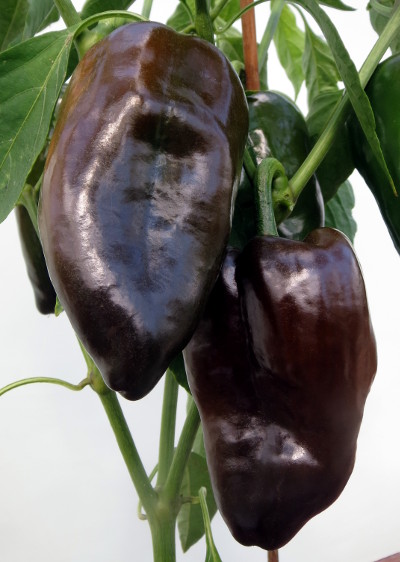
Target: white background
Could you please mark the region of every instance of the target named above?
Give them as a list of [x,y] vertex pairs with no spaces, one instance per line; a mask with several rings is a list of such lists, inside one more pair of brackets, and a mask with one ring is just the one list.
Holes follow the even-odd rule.
[[[0,557],[1,562],[127,562],[152,560],[150,534],[146,524],[136,518],[137,498],[99,400],[89,388],[77,394],[51,385],[32,385],[15,390],[0,398]],[[351,179],[356,195],[355,217],[359,226],[355,246],[364,272],[378,348],[379,368],[366,408],[360,435],[356,465],[349,483],[335,504],[308,523],[280,553],[280,562],[371,562],[400,550],[399,502],[400,498],[399,406],[400,378],[399,339],[398,335],[400,262],[372,197],[358,174],[354,173]],[[35,376],[55,376],[77,383],[86,376],[84,363],[65,314],[58,318],[42,316],[36,312],[20,249],[13,215],[0,225],[0,259],[2,266],[0,282],[0,387],[20,378]],[[162,386],[161,382],[152,393],[140,402],[121,402],[146,469],[150,472],[157,461],[158,437]],[[353,59],[359,68],[375,40],[365,9],[366,2],[353,1],[352,6],[362,6],[351,14],[329,10]],[[253,561],[266,561],[267,554],[259,549],[241,547],[231,537],[220,517],[213,519],[215,540],[223,562],[241,562],[244,556]],[[270,88],[283,91],[292,96],[294,92],[273,59],[269,68]],[[178,542],[178,560],[204,561],[205,547],[202,541],[183,556]],[[163,22],[177,2],[154,1],[153,18]],[[260,37],[268,8],[263,4],[256,11]],[[182,394],[179,406],[179,425],[183,420],[185,401]],[[304,91],[298,101],[304,111]],[[142,3],[138,1],[134,8],[139,13]]]

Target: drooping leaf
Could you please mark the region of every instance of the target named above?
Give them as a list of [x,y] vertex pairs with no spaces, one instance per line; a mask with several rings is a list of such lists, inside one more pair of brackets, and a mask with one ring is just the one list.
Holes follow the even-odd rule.
[[[192,452],[186,468],[181,490],[182,497],[190,498],[198,496],[198,490],[202,487],[207,488],[207,506],[210,518],[214,516],[217,510],[212,490],[207,464],[204,457]],[[178,515],[178,528],[181,545],[184,552],[204,536],[204,527],[202,511],[199,503],[186,502],[182,506]]]
[[[203,434],[202,426],[200,423],[192,448],[192,452],[193,452],[205,458],[206,457]],[[188,394],[187,399],[186,412],[188,413],[191,407],[192,401],[193,403],[193,398],[191,394]]]
[[22,39],[25,40],[32,38],[40,31],[44,29],[49,25],[59,19],[59,13],[52,0],[30,0],[30,6],[26,23],[23,33]]
[[309,107],[313,105],[313,100],[325,92],[331,90],[338,90],[337,83],[340,79],[338,71],[330,49],[325,40],[314,33],[310,27],[306,24],[305,31],[305,45],[303,57],[303,68],[307,90]]
[[295,15],[289,6],[285,5],[282,11],[274,36],[274,41],[279,60],[294,88],[295,92],[295,97],[297,97],[304,79],[304,75],[302,63],[305,41],[305,33],[298,27]]
[[[236,61],[243,62],[244,60],[243,46],[242,37],[239,31],[232,27],[225,33],[217,36],[217,40],[216,42],[217,46],[225,55],[230,61]],[[217,27],[220,23],[223,24],[218,18],[217,23]]]
[[87,18],[95,14],[110,10],[126,10],[133,4],[135,0],[87,0],[84,5],[81,12],[80,16],[82,20]]
[[44,145],[50,126],[54,107],[65,79],[69,55],[74,35],[74,30],[65,30],[41,35],[20,44],[0,54],[0,121],[2,125],[0,131],[0,223],[6,218],[18,199],[29,173]]
[[[367,6],[369,13],[371,24],[376,33],[380,35],[391,17],[391,13],[395,3],[395,0],[374,0],[369,2]],[[392,41],[390,45],[391,50],[393,54],[400,51],[400,34],[397,34]]]
[[169,368],[179,385],[182,386],[190,395],[190,391],[187,378],[183,357],[182,353],[179,353],[173,360],[169,366]]
[[3,0],[1,6],[0,29],[0,51],[4,50],[14,41],[22,36],[25,26],[29,8],[29,4],[28,0]]
[[[218,17],[225,22],[231,21],[240,10],[240,0],[230,0],[224,7],[220,13],[219,13]],[[213,10],[218,3],[220,2],[216,0],[211,0],[211,7]]]
[[354,11],[354,8],[345,4],[340,0],[320,0],[320,4],[326,5],[326,6],[345,11]]
[[189,25],[193,23],[190,18],[190,12],[194,17],[195,11],[195,0],[186,0],[183,2],[181,1],[174,12],[167,21],[167,25],[172,28],[178,31],[182,31],[184,29]]
[[211,528],[211,523],[210,516],[207,503],[207,497],[208,493],[207,488],[203,487],[199,489],[199,496],[202,513],[204,524],[206,540],[206,548],[207,546],[205,562],[222,562],[216,547],[214,541]]
[[376,133],[374,115],[367,96],[361,84],[357,70],[337,30],[324,10],[323,11],[315,0],[295,0],[293,1],[307,10],[312,16],[318,24],[330,48],[345,88],[358,120],[374,155],[381,167],[394,192],[395,192],[395,187],[383,155],[378,137]]
[[345,181],[333,197],[328,202],[325,206],[325,226],[336,228],[346,234],[353,244],[357,229],[357,225],[352,214],[355,203],[355,199],[353,189],[349,181]]

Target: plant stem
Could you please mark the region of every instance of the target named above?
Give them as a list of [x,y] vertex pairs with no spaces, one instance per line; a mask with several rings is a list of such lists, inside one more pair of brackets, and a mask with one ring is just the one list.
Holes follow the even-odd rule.
[[268,562],[279,562],[279,554],[278,550],[274,550],[272,551],[268,551]]
[[176,420],[176,414],[178,395],[178,385],[171,371],[168,369],[165,376],[163,404],[162,410],[159,446],[159,458],[158,467],[157,486],[161,487],[165,484],[172,461],[174,453],[175,430]]
[[16,388],[30,384],[39,383],[46,383],[55,384],[63,387],[73,391],[79,391],[91,383],[90,382],[89,378],[86,378],[76,385],[68,382],[61,379],[49,377],[33,377],[16,381],[0,389],[0,397],[7,392]]
[[178,498],[183,478],[184,472],[200,422],[199,414],[194,401],[190,405],[187,415],[173,459],[165,486],[162,492],[162,497],[165,502],[172,502]]
[[144,0],[141,15],[146,18],[149,18],[151,13],[153,2],[153,0]]
[[274,209],[273,188],[274,182],[279,178],[286,180],[283,185],[278,185],[278,194],[279,202],[285,198],[281,196],[281,191],[287,191],[288,184],[284,169],[281,163],[277,160],[273,158],[265,158],[258,167],[255,184],[256,194],[255,192],[256,218],[257,234],[262,236],[267,235],[278,236],[276,225]]
[[120,405],[116,395],[113,391],[107,389],[98,394],[105,410],[111,426],[115,435],[118,445],[140,500],[149,519],[155,519],[156,508],[158,496],[152,487],[142,463]]
[[211,19],[208,7],[207,0],[195,0],[195,8],[196,12],[195,17],[195,26],[197,33],[199,36],[214,45],[214,33],[212,19]]
[[[246,76],[246,90],[260,90],[260,83],[258,69],[258,60],[256,35],[255,12],[253,8],[242,15],[241,21],[242,25],[243,46],[245,70]],[[240,5],[241,9],[253,4],[253,0],[240,0]]]
[[259,69],[260,74],[265,67],[267,63],[268,55],[269,48],[275,33],[286,0],[276,0],[275,2],[271,2],[271,11],[269,19],[258,49]]
[[[350,112],[351,106],[347,93],[345,92],[342,98],[338,103],[327,124],[324,130],[306,159],[290,181],[295,201],[304,187],[320,164],[327,153],[339,129]],[[375,69],[389,47],[391,42],[400,29],[400,5],[398,5],[389,21],[367,57],[360,70],[359,76],[362,87],[365,88]]]
[[79,15],[71,1],[72,0],[54,0],[54,3],[58,10],[63,20],[67,27],[71,27],[75,25],[80,23],[81,20]]
[[157,519],[149,519],[152,538],[153,550],[153,562],[175,562],[176,558],[175,535],[175,528],[176,516],[170,512],[169,514],[165,512],[164,517],[157,517]]

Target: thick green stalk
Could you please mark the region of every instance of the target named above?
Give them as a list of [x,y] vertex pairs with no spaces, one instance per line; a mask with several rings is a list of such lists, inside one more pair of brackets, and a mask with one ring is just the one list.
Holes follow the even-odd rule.
[[[158,497],[152,486],[144,468],[118,400],[116,394],[107,388],[104,386],[101,392],[97,391],[104,408],[117,441],[120,450],[140,500],[149,519],[154,519],[156,516],[156,509]],[[96,384],[100,383],[97,379]]]
[[153,2],[153,0],[144,0],[144,1],[141,14],[143,17],[148,19],[150,16],[152,8]]
[[200,423],[200,417],[194,401],[190,405],[187,415],[173,459],[165,486],[161,493],[162,500],[170,504],[178,499],[184,473],[188,460]]
[[212,20],[209,11],[208,7],[207,0],[196,0],[195,5],[195,26],[198,36],[213,44],[214,44],[214,33]]
[[156,519],[151,519],[149,520],[152,537],[153,551],[153,562],[176,562],[175,530],[176,518],[175,514],[164,512],[164,516],[160,513]]
[[[326,155],[339,129],[348,115],[351,107],[348,95],[344,93],[343,97],[337,105],[327,125],[308,156],[290,181],[295,201],[307,183]],[[391,42],[400,29],[400,4],[398,4],[391,18],[363,64],[359,73],[360,81],[363,88],[366,86],[374,71],[389,47]]]
[[[277,160],[273,158],[265,158],[258,167],[255,184],[256,219],[257,235],[267,235],[278,236],[276,225],[274,209],[280,210],[280,206],[284,206],[284,214],[288,214],[291,210],[291,195],[284,169],[281,163]],[[275,200],[273,194],[274,186],[276,191]]]
[[67,27],[71,27],[75,25],[80,23],[81,20],[79,15],[71,1],[72,0],[54,0],[54,3],[63,20]]
[[166,481],[173,457],[174,453],[175,432],[177,403],[178,397],[178,385],[171,371],[168,369],[165,376],[163,404],[162,410],[159,446],[159,458],[158,467],[157,486],[162,487]]

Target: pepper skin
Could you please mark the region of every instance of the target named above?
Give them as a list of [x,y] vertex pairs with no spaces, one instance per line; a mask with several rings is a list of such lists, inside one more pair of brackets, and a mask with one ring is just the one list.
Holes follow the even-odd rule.
[[132,400],[145,396],[159,380],[172,360],[190,339],[206,301],[218,275],[230,230],[233,201],[239,179],[248,127],[248,109],[243,89],[229,62],[216,48],[199,38],[182,35],[161,24],[147,22],[127,25],[119,28],[89,50],[76,69],[64,98],[50,147],[44,174],[39,217],[40,233],[50,274],[60,300],[75,330],[110,387]]
[[350,476],[355,461],[356,443],[366,398],[376,370],[376,346],[369,315],[363,280],[357,260],[346,237],[334,229],[323,228],[315,230],[302,242],[267,236],[254,238],[242,251],[229,250],[219,279],[211,295],[203,317],[184,354],[190,388],[201,415],[208,466],[218,508],[236,540],[245,545],[255,545],[268,550],[274,550],[286,544],[308,520],[329,506],[339,496]]
[[56,294],[53,286],[50,280],[41,244],[31,220],[28,211],[20,205],[15,208],[15,212],[19,234],[22,251],[29,279],[33,289],[36,306],[39,312],[43,314],[49,314],[54,313],[56,302]]
[[356,118],[352,116],[349,121],[349,127],[354,161],[357,169],[364,179],[375,198],[396,250],[400,254],[400,113],[400,54],[396,54],[382,62],[377,68],[367,86],[366,91],[375,116],[376,128],[384,157],[398,193],[396,197],[378,162],[375,158]]
[[[286,96],[276,92],[247,92],[247,97],[249,108],[249,137],[257,165],[265,158],[272,156],[281,162],[285,169],[287,177],[291,178],[303,162],[309,152],[311,145],[305,120],[297,106]],[[279,234],[287,238],[301,240],[312,230],[324,225],[324,204],[319,185],[313,177],[302,192],[290,216],[278,226]],[[231,245],[243,247],[245,243],[256,235],[253,187],[245,172],[243,171],[237,198],[233,223],[233,234],[230,241]]]

